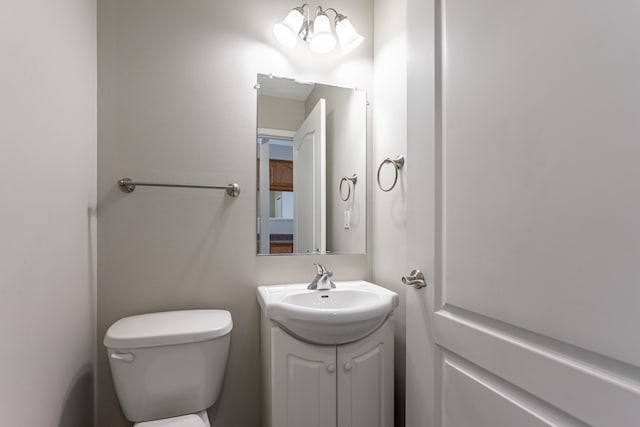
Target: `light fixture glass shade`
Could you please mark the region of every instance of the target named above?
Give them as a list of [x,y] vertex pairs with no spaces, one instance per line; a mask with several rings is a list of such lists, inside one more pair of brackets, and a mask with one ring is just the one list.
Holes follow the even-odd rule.
[[304,14],[297,8],[290,11],[289,13],[283,21],[274,25],[273,32],[277,40],[283,45],[288,48],[292,48],[296,47],[298,40],[298,36],[304,21]]
[[341,46],[341,53],[346,54],[350,52],[360,45],[363,41],[364,37],[358,34],[351,23],[348,18],[343,18],[336,23],[336,33]]
[[327,53],[334,49],[337,41],[331,31],[331,26],[329,18],[326,14],[322,13],[317,15],[313,25],[313,36],[310,44],[310,48],[313,52],[320,53]]

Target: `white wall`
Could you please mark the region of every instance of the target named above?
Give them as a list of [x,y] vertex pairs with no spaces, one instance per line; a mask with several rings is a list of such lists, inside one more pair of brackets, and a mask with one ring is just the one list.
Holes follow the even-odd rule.
[[[258,284],[311,280],[315,274],[312,262],[322,260],[334,273],[334,280],[370,278],[370,256],[302,256],[256,257],[255,217],[256,95],[254,88],[257,72],[372,90],[372,0],[354,0],[337,6],[368,40],[346,58],[337,52],[322,57],[311,53],[304,46],[292,51],[279,47],[271,34],[272,24],[282,19],[296,3],[285,1],[242,0],[233,2],[148,0],[100,0],[98,28],[99,110],[98,144],[99,154],[99,280],[98,335],[100,342],[107,327],[117,319],[131,314],[161,310],[208,307],[230,309],[234,320],[230,358],[223,392],[217,406],[210,412],[218,426],[260,426],[259,310],[254,291]],[[243,189],[239,198],[233,200],[220,191],[177,189],[139,188],[127,196],[116,189],[115,181],[125,176],[153,180],[216,183],[238,182]],[[116,400],[104,351],[99,343],[99,426],[117,427],[126,425]]]
[[[398,0],[391,2],[383,0],[375,0],[374,77],[374,158],[372,168],[374,179],[380,162],[387,157],[395,158],[399,154],[406,155],[407,125],[407,41],[406,37],[407,7],[406,0]],[[400,174],[397,186],[390,192],[381,192],[374,180],[373,199],[373,280],[399,293],[401,302],[396,314],[396,427],[404,426],[405,364],[405,290],[400,281],[401,276],[408,273],[406,262],[406,169],[415,166],[408,157],[404,169]],[[387,164],[381,174],[384,186],[390,185],[393,179],[393,168]]]
[[0,353],[0,426],[87,427],[93,424],[93,384],[95,337],[95,279],[96,127],[96,6],[94,0],[25,0],[0,3],[0,194],[0,335],[2,342]]

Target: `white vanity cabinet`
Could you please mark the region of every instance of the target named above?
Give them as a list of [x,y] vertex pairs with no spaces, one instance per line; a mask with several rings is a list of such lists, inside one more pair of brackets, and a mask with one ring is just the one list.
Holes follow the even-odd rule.
[[390,317],[373,333],[357,341],[340,345],[320,345],[308,343],[293,337],[273,322],[262,316],[262,346],[264,409],[264,426],[272,427],[393,427],[393,380],[394,358],[393,321]]

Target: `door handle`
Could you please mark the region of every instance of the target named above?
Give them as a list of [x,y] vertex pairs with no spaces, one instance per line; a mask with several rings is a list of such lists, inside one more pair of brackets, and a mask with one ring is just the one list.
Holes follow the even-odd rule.
[[424,274],[419,270],[415,269],[410,272],[410,274],[402,277],[402,282],[408,286],[412,286],[416,289],[420,289],[426,287],[427,285]]

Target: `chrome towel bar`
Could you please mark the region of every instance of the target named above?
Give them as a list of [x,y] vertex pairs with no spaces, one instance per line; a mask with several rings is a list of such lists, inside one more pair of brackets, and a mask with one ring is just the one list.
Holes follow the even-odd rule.
[[227,194],[233,197],[238,197],[240,193],[240,186],[236,183],[234,183],[222,186],[206,185],[178,184],[158,183],[138,181],[134,181],[129,178],[122,178],[117,182],[121,191],[125,193],[130,193],[134,191],[137,186],[164,187],[187,188],[216,189],[221,189],[226,190]]

